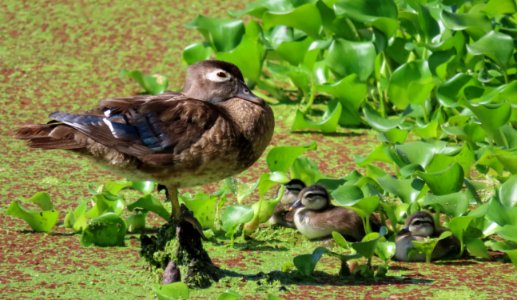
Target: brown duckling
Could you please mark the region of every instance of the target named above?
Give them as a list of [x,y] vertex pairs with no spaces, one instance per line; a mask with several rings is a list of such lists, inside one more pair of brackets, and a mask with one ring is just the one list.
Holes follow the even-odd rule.
[[84,113],[74,113],[56,112],[49,115],[51,120],[48,124],[24,125],[17,130],[16,137],[26,141],[30,147],[46,149],[63,149],[73,151],[89,158],[128,178],[135,180],[154,180],[166,187],[173,207],[173,214],[176,220],[182,220],[177,195],[177,188],[199,185],[219,180],[239,173],[251,166],[260,156],[271,140],[274,127],[273,111],[262,99],[254,95],[246,85],[238,67],[228,62],[212,60],[200,62],[189,67],[182,93],[167,93],[155,96],[136,96],[101,100],[98,107]]
[[293,179],[285,184],[285,188],[284,193],[280,201],[276,207],[274,212],[269,221],[270,224],[274,225],[278,225],[291,228],[296,228],[294,221],[294,210],[289,210],[290,206],[295,202],[301,190],[306,186],[304,182],[298,179]]
[[[409,256],[409,250],[413,247],[412,242],[414,240],[422,240],[428,237],[435,238],[440,236],[444,232],[444,228],[438,228],[435,224],[434,220],[431,214],[425,211],[421,211],[413,214],[406,220],[405,226],[396,238],[396,251],[395,258],[400,261],[425,261],[425,254],[416,254]],[[438,242],[432,254],[432,260],[437,260],[455,252],[459,252],[459,242],[453,235]]]
[[[294,222],[297,230],[309,239],[317,239],[329,237],[333,231],[337,231],[350,241],[359,241],[365,236],[365,231],[361,217],[356,212],[351,209],[332,205],[327,190],[322,186],[317,184],[305,188],[301,191],[296,202],[291,207],[291,209],[297,209],[294,216]],[[378,229],[378,224],[374,217],[370,218],[373,228]]]

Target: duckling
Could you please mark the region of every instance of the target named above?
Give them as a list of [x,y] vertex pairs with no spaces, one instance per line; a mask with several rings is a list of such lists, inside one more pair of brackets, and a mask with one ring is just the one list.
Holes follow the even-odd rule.
[[296,228],[294,221],[294,210],[290,211],[289,208],[296,200],[301,190],[306,186],[304,182],[298,179],[293,179],[285,184],[285,190],[279,204],[275,208],[275,210],[269,221],[270,224],[274,225],[278,225],[291,228]]
[[[291,209],[297,209],[294,216],[294,222],[298,231],[310,239],[319,239],[329,237],[334,230],[344,235],[348,240],[359,241],[364,237],[365,233],[363,223],[360,216],[351,209],[335,206],[331,204],[328,192],[323,186],[317,184],[305,188],[301,191],[296,201],[291,207]],[[371,217],[370,222],[375,223],[371,226],[377,228],[377,222],[373,222],[375,217]]]
[[[224,61],[209,60],[200,62],[189,67],[182,93],[169,92],[154,96],[138,96],[102,99],[96,108],[84,113],[54,112],[48,117],[52,120],[48,124],[23,125],[16,131],[16,138],[26,140],[30,147],[45,149],[62,149],[72,151],[87,157],[132,180],[153,180],[166,187],[166,195],[172,203],[174,220],[184,221],[178,201],[178,188],[200,185],[238,174],[252,165],[260,156],[271,140],[274,127],[274,117],[271,109],[264,100],[254,95],[245,83],[241,72],[236,65]],[[198,221],[186,220],[196,227],[200,227]]]
[[[416,253],[409,258],[409,250],[413,247],[412,242],[414,240],[422,240],[427,237],[438,237],[444,230],[435,226],[434,220],[431,214],[425,211],[421,211],[413,214],[406,221],[405,226],[396,238],[396,251],[395,258],[400,261],[425,261],[425,255]],[[440,240],[433,251],[432,258],[434,260],[442,258],[454,252],[459,250],[459,242],[455,237],[451,236],[450,237]]]

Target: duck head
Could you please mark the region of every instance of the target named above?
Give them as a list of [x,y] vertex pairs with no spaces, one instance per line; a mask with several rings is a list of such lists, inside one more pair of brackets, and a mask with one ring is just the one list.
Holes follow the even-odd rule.
[[236,65],[224,61],[212,60],[205,60],[192,65],[188,68],[184,87],[182,92],[187,97],[204,101],[208,101],[215,104],[231,98],[238,98],[246,100],[259,105],[264,106],[265,104],[264,100],[252,93],[248,86],[244,83],[244,79],[241,72]]
[[435,226],[434,221],[432,215],[424,211],[419,212],[415,213],[408,218],[405,226],[403,231],[408,232],[413,236],[429,237],[433,235],[435,230]]
[[305,183],[302,181],[298,179],[293,179],[291,180],[285,184],[285,189],[283,197],[282,195],[281,203],[285,204],[286,205],[291,205],[297,200],[298,196],[302,189],[306,187]]
[[296,209],[301,207],[305,207],[306,209],[315,211],[319,211],[323,210],[329,206],[330,202],[329,195],[327,191],[323,186],[316,184],[305,188],[301,190],[297,200],[295,202],[290,208],[290,210]]

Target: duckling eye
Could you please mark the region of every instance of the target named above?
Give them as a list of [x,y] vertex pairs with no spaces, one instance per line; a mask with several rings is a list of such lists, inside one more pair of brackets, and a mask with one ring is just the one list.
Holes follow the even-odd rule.
[[218,77],[225,78],[227,77],[227,74],[224,72],[218,72],[217,75]]

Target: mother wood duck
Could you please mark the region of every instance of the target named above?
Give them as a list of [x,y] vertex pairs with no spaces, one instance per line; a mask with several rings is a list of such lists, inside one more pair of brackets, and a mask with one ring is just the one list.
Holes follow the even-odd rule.
[[155,96],[138,96],[103,99],[94,110],[83,113],[54,112],[48,117],[52,120],[48,124],[24,125],[17,130],[16,137],[26,141],[30,147],[46,149],[63,149],[73,151],[96,161],[126,177],[138,180],[154,180],[166,187],[167,196],[172,203],[174,219],[184,220],[180,211],[177,194],[177,188],[200,185],[219,180],[239,173],[251,166],[261,155],[271,139],[274,127],[274,117],[271,108],[260,98],[254,95],[247,86],[238,67],[228,62],[212,60],[206,60],[189,67],[182,93],[170,92]]

